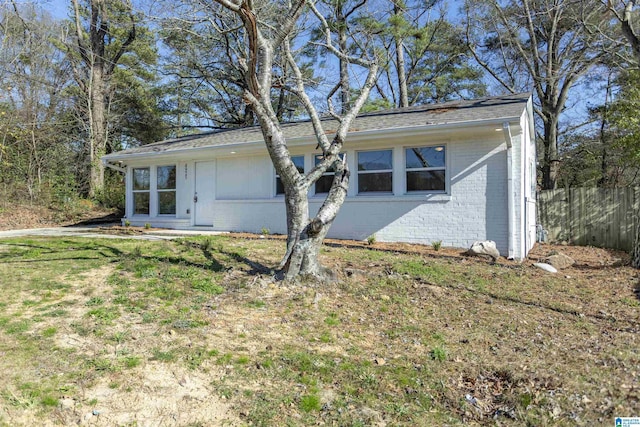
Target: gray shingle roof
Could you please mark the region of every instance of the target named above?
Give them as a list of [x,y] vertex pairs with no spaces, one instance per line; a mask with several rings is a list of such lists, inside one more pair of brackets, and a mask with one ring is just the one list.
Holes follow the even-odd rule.
[[[407,128],[421,126],[470,123],[484,121],[500,121],[517,119],[522,115],[530,95],[526,93],[473,100],[454,101],[438,104],[424,105],[364,114],[359,115],[352,124],[350,132],[358,132]],[[106,158],[157,153],[166,153],[181,150],[263,142],[263,137],[259,126],[245,128],[222,130],[177,138],[125,150],[106,156]],[[287,139],[310,138],[314,136],[313,128],[309,120],[283,124],[282,128]],[[337,130],[337,121],[332,118],[324,118],[323,123],[326,134]]]

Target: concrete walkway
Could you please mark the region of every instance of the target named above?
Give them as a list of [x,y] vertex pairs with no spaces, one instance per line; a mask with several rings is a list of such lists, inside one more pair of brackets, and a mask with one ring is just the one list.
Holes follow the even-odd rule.
[[0,231],[0,238],[35,236],[81,237],[98,238],[128,239],[147,240],[169,240],[187,236],[210,235],[217,235],[224,234],[226,232],[202,230],[170,230],[166,229],[145,231],[144,233],[140,234],[125,235],[121,234],[111,234],[107,232],[96,231],[96,229],[108,227],[108,225],[102,224],[95,226],[83,226],[57,227],[28,229]]

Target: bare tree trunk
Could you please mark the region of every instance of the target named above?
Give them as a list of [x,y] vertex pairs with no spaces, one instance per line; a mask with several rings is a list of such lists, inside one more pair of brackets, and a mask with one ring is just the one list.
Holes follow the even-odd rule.
[[[409,106],[408,95],[406,71],[405,67],[404,44],[400,36],[397,33],[394,38],[396,50],[396,66],[398,79],[400,102],[399,107],[404,108]],[[402,9],[398,1],[394,0],[394,14],[398,15],[402,14]]]
[[109,88],[107,84],[123,54],[130,50],[130,46],[136,37],[136,19],[129,3],[121,3],[127,9],[130,20],[130,26],[126,37],[119,48],[109,53],[108,49],[114,42],[110,19],[108,12],[109,1],[103,0],[89,0],[89,6],[88,29],[82,29],[83,19],[80,12],[78,0],[72,0],[75,18],[77,51],[80,55],[83,65],[87,69],[86,74],[81,73],[74,67],[74,72],[77,82],[87,97],[88,103],[88,112],[89,138],[86,149],[87,175],[87,195],[94,198],[104,187],[104,167],[101,162],[101,157],[106,154],[107,136],[107,115],[105,103]]
[[639,269],[640,269],[640,220],[637,229],[636,237],[633,251],[632,252],[631,262],[633,267]]
[[542,185],[543,189],[555,189],[557,184],[557,175],[559,164],[557,153],[558,125],[557,116],[553,115],[544,122],[544,151],[542,171]]
[[[339,155],[342,149],[351,124],[364,104],[377,77],[378,66],[377,58],[369,59],[347,55],[347,28],[338,28],[339,45],[334,48],[330,27],[325,18],[318,10],[313,2],[299,0],[289,6],[286,18],[278,22],[279,31],[270,39],[265,38],[258,25],[258,19],[249,0],[238,4],[228,0],[214,0],[226,9],[234,12],[241,21],[246,32],[247,46],[243,55],[246,103],[251,106],[259,122],[268,153],[285,189],[285,202],[287,217],[287,251],[280,265],[286,280],[294,280],[301,276],[312,277],[323,281],[332,278],[331,271],[321,266],[319,254],[322,243],[346,197],[349,175],[346,158]],[[289,38],[305,5],[321,23],[324,30],[327,50],[340,60],[341,81],[334,87],[327,99],[331,110],[331,97],[340,87],[343,113],[340,118],[332,111],[339,123],[332,142],[328,138],[317,110],[306,91],[303,75],[292,53]],[[308,112],[323,157],[306,175],[299,172],[292,160],[278,115],[272,102],[272,75],[274,52],[280,48],[292,72],[292,83],[288,89],[298,97]],[[325,201],[313,219],[309,218],[308,190],[331,167],[335,172],[333,182]],[[366,80],[360,92],[353,102],[345,102],[349,100],[346,82],[350,62],[368,69]],[[345,23],[348,15],[341,12],[337,13]],[[363,0],[351,12],[363,5]]]
[[[350,86],[348,65],[348,61],[340,57],[339,63],[340,67],[340,81],[341,103],[341,113],[343,114],[351,108],[350,103]],[[339,40],[338,42],[340,51],[347,55],[348,44],[347,46],[346,23],[343,16],[341,21],[338,22],[339,28]]]
[[332,187],[317,215],[310,222],[308,218],[308,202],[306,192],[297,194],[287,201],[287,206],[305,207],[303,210],[298,209],[292,210],[290,218],[288,209],[288,218],[292,219],[292,226],[297,227],[295,240],[291,244],[285,267],[285,279],[293,280],[300,276],[324,281],[335,280],[335,273],[330,269],[322,266],[319,257],[322,244],[346,197],[349,179],[349,171],[345,160],[335,162],[336,171]]
[[[640,59],[640,35],[636,31],[634,27],[633,16],[633,10],[636,4],[636,0],[629,0],[626,5],[622,16],[620,20],[623,33],[631,45],[634,54],[639,61]],[[611,2],[608,4],[611,5]]]
[[101,161],[101,157],[106,154],[106,134],[105,125],[106,121],[105,112],[105,98],[102,66],[98,67],[93,67],[91,71],[92,75],[90,90],[90,135],[88,160],[89,164],[89,186],[88,193],[89,197],[94,197],[104,188],[104,167]]

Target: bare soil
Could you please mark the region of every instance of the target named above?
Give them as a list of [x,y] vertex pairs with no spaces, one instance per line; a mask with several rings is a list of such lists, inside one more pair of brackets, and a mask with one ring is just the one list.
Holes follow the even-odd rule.
[[67,208],[55,209],[38,205],[18,204],[8,204],[0,205],[0,230],[13,230],[77,225],[93,223],[115,222],[119,221],[120,216],[115,210],[98,207],[86,202],[79,202],[79,204],[71,209]]

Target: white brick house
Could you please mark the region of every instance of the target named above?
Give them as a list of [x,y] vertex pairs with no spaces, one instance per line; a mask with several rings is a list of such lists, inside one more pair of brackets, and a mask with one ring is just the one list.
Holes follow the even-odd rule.
[[[373,234],[380,241],[430,244],[440,240],[444,246],[467,247],[476,240],[494,240],[503,257],[523,259],[535,242],[535,189],[536,163],[531,100],[528,94],[514,95],[407,108],[361,115],[354,122],[344,149],[351,172],[348,196],[329,233],[332,238],[365,239]],[[284,202],[281,189],[258,126],[189,136],[116,152],[102,158],[105,165],[126,172],[126,219],[133,225],[150,225],[168,228],[258,232],[264,227],[275,233],[286,233]],[[290,151],[301,171],[310,170],[314,164],[317,144],[309,121],[284,125]],[[322,178],[311,191],[310,210],[317,210],[324,201]],[[326,119],[324,128],[330,131],[332,119]]]

